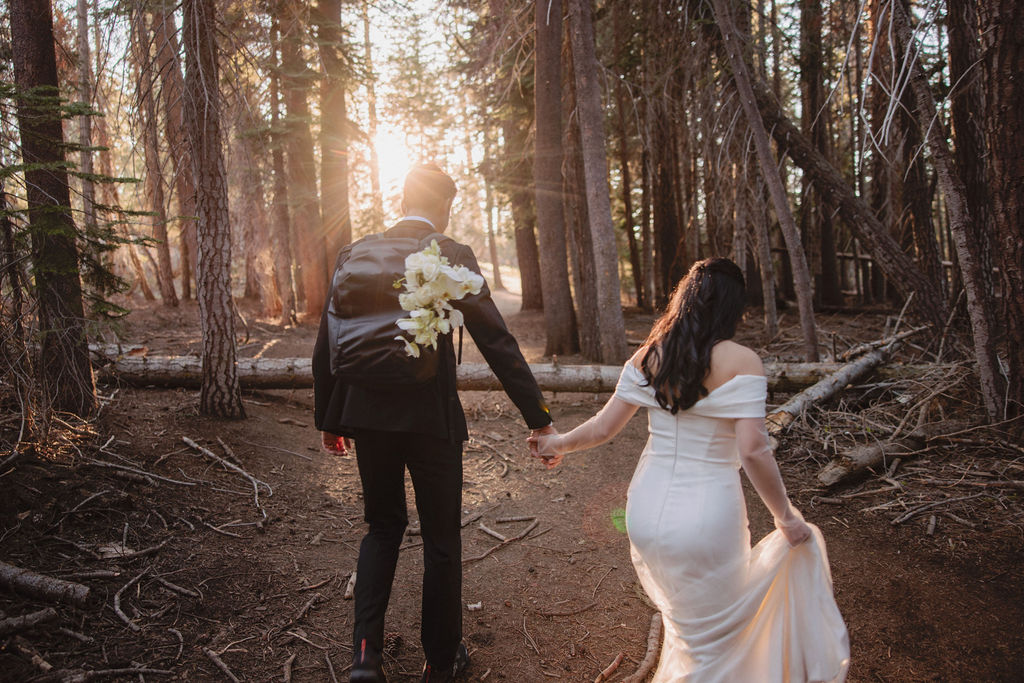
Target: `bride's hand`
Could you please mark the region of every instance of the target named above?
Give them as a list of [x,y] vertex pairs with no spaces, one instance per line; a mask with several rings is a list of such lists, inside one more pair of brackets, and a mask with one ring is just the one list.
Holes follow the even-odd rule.
[[557,432],[552,429],[552,431],[544,434],[534,433],[527,440],[529,444],[530,452],[532,456],[540,458],[546,467],[549,469],[556,467],[563,459],[564,453],[559,450],[561,437]]
[[791,547],[797,546],[805,542],[810,538],[812,533],[810,527],[804,520],[800,512],[790,505],[786,515],[783,519],[775,519],[775,526],[783,533]]

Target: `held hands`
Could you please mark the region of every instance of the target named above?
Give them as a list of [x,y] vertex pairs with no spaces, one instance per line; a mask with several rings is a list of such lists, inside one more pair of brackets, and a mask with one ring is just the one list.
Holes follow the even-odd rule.
[[346,455],[348,451],[352,446],[350,439],[346,437],[339,436],[329,432],[324,431],[322,434],[322,446],[325,451],[331,454],[341,456]]
[[530,454],[541,459],[542,463],[549,469],[556,467],[564,457],[564,453],[559,452],[559,446],[560,436],[552,424],[543,428],[530,431],[531,435],[528,439]]

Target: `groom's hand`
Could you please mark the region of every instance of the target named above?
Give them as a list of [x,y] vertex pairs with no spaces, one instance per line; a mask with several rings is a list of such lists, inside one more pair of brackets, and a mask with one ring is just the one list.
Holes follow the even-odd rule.
[[539,429],[532,430],[529,438],[527,439],[531,456],[540,458],[544,465],[549,469],[556,467],[562,460],[564,454],[554,453],[549,453],[541,454],[541,448],[540,444],[543,436],[557,435],[558,433],[553,424]]
[[322,443],[323,449],[329,453],[336,455],[345,455],[351,447],[351,441],[346,437],[339,436],[329,432],[324,431],[322,434]]

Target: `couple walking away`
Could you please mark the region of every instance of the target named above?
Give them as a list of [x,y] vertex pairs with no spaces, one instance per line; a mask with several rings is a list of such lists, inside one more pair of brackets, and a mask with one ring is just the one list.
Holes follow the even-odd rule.
[[[665,636],[655,682],[722,683],[844,681],[849,660],[847,632],[835,603],[823,537],[789,502],[764,426],[767,383],[761,361],[753,351],[731,341],[743,313],[743,274],[730,260],[718,258],[698,262],[676,288],[668,306],[642,347],[624,366],[614,395],[596,416],[565,434],[556,433],[538,385],[484,285],[476,291],[436,306],[460,315],[475,343],[530,427],[529,450],[548,467],[556,467],[567,453],[599,445],[616,435],[640,407],[647,408],[650,435],[630,484],[626,518],[633,562],[643,587],[662,613]],[[410,350],[394,337],[404,313],[396,283],[405,271],[404,258],[435,242],[447,263],[480,273],[472,249],[443,236],[456,190],[453,180],[432,164],[415,166],[406,178],[402,206],[405,217],[385,233],[364,238],[341,250],[314,351],[315,422],[329,451],[344,452],[354,439],[368,531],[361,544],[357,569],[351,681],[386,681],[382,658],[385,615],[407,518],[404,469],[410,470],[424,545],[421,640],[426,658],[421,682],[462,679],[470,658],[462,638],[461,537],[462,443],[469,437],[455,382],[456,351],[450,326],[440,325],[435,347]],[[775,519],[777,529],[752,548],[738,468],[742,467]]]

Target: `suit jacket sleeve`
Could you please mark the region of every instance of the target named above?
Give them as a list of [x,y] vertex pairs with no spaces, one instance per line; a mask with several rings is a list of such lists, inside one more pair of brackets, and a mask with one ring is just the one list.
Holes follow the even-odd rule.
[[[506,393],[520,411],[530,429],[537,429],[551,424],[549,409],[515,339],[507,328],[490,294],[486,281],[479,294],[471,294],[458,301],[453,301],[451,305],[464,314],[465,326],[490,367],[501,383]],[[479,265],[471,248],[459,244],[452,260],[453,265],[463,265],[476,273],[480,273]]]
[[[331,371],[330,349],[327,318],[333,291],[329,291],[321,318],[312,358],[312,366],[314,397],[314,424],[319,431],[330,431],[338,428],[331,422],[337,422],[338,415],[330,414],[338,412],[338,406],[343,405],[346,388],[344,384],[336,380]],[[341,250],[336,258],[335,269],[331,272],[332,281],[329,285],[329,290],[332,290],[333,275],[342,264],[349,253],[349,247]]]

